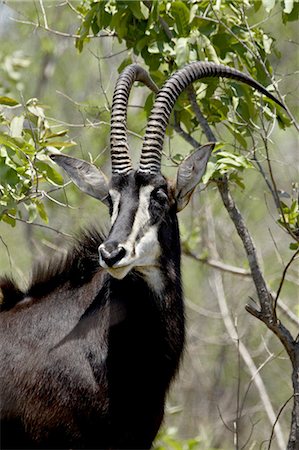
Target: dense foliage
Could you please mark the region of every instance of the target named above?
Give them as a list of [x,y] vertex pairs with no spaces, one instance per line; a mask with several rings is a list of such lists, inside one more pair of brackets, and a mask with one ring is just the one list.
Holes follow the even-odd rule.
[[[249,26],[248,13],[252,8],[250,2],[218,2],[213,6],[209,0],[199,2],[165,1],[156,2],[120,1],[111,0],[100,2],[85,2],[77,8],[82,16],[82,23],[78,31],[79,36],[76,41],[77,48],[82,51],[84,45],[90,38],[90,33],[96,35],[103,30],[115,35],[120,42],[125,42],[128,52],[119,66],[118,71],[133,61],[134,54],[142,57],[155,81],[161,85],[170,73],[192,61],[199,60],[208,60],[233,66],[248,72],[275,93],[275,85],[271,79],[273,71],[268,57],[273,51],[279,58],[274,39],[259,26]],[[4,110],[1,117],[2,130],[1,135],[1,205],[0,218],[13,225],[15,214],[21,215],[20,202],[30,211],[30,222],[38,213],[42,219],[47,220],[47,216],[40,199],[44,195],[40,184],[47,180],[56,186],[61,186],[62,180],[47,158],[47,152],[68,147],[74,143],[58,139],[67,133],[64,129],[53,132],[37,99],[23,99],[23,104],[14,115],[6,114],[6,107],[18,107],[19,101],[10,96],[10,92],[21,78],[21,70],[27,67],[29,60],[17,54],[7,56],[1,61],[2,72],[0,104]],[[236,144],[233,153],[220,153],[210,165],[205,180],[229,172],[231,180],[244,187],[238,172],[252,166],[246,154],[240,155],[241,151],[247,150],[260,109],[260,95],[235,82],[230,83],[229,87],[219,86],[219,82],[210,80],[208,86],[202,83],[197,87],[196,93],[204,114],[212,125],[222,124],[228,130]],[[193,133],[200,127],[185,93],[175,106],[175,120],[183,124],[189,133]],[[283,23],[296,19],[298,12],[298,3],[286,2],[282,11]],[[263,113],[269,120],[274,118],[272,101],[264,98]],[[278,108],[276,112],[279,125],[283,128],[290,125],[290,119]],[[270,12],[275,2],[252,2],[255,12],[263,7]],[[294,201],[290,209],[283,203],[284,210],[288,215],[287,220],[294,224]],[[149,112],[153,99],[152,93],[146,101],[145,108]],[[183,156],[179,153],[172,156],[172,161],[180,161]]]

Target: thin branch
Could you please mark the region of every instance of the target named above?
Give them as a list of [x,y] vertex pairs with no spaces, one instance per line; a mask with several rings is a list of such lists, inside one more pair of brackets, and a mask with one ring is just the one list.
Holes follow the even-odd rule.
[[217,409],[221,420],[224,426],[232,433],[234,433],[234,430],[229,427],[225,421],[220,410],[219,406],[217,404]]
[[275,430],[275,427],[278,422],[280,416],[283,411],[289,402],[294,398],[294,393],[292,396],[287,399],[280,409],[277,415],[275,422],[274,422],[272,427],[271,434],[269,441],[268,448],[267,450],[270,450],[274,434]]
[[214,259],[212,258],[206,257],[202,257],[198,256],[188,249],[183,247],[183,250],[182,250],[185,255],[190,257],[197,261],[208,265],[221,271],[244,277],[251,277],[251,272],[245,269],[230,265]]
[[6,250],[6,251],[8,258],[11,272],[12,270],[13,272],[13,267],[11,258],[8,246],[7,245],[2,236],[0,234],[0,239]]
[[[33,26],[37,29],[39,28],[43,30],[58,36],[68,38],[79,39],[81,36],[77,34],[67,33],[52,29],[43,25],[39,23],[32,22],[32,21],[16,19],[11,17],[10,20],[14,21],[14,22]],[[106,38],[117,37],[117,33],[113,32],[106,34],[100,34],[95,35],[91,34],[86,36],[86,38],[90,39],[97,38]]]
[[262,311],[271,323],[273,322],[273,316],[272,299],[269,293],[258,262],[257,253],[251,235],[250,235],[243,218],[232,197],[228,185],[228,181],[225,176],[219,183],[218,181],[218,187],[222,200],[227,211],[236,228],[244,246],[246,252],[252,275],[257,291],[261,305]]
[[[277,305],[278,309],[282,312],[282,314],[286,315],[289,320],[294,324],[299,327],[299,319],[284,303],[281,299],[279,299]],[[274,296],[275,294],[270,293]]]
[[201,127],[207,138],[210,142],[216,142],[216,138],[209,125],[207,121],[204,117],[197,103],[196,96],[196,94],[192,85],[191,85],[187,88],[188,96],[188,97],[198,122]]
[[76,9],[71,3],[70,1],[66,0],[66,3],[69,7],[78,17],[78,14],[81,18],[82,19],[84,18],[84,14],[83,14]]
[[282,277],[276,294],[274,305],[274,309],[276,309],[278,298],[279,296],[285,280],[286,274],[289,268],[295,259],[298,254],[299,256],[299,248],[292,256],[291,258],[285,267],[283,271]]
[[199,144],[190,134],[183,130],[179,123],[176,112],[174,112],[174,117],[175,119],[173,127],[178,134],[187,142],[193,147],[197,150],[200,146],[200,142]]
[[275,203],[278,203],[280,212],[285,230],[292,236],[295,241],[299,241],[299,237],[295,234],[293,232],[286,221],[285,215],[279,197],[278,190],[274,176],[272,168],[272,166],[269,154],[268,143],[268,136],[265,129],[264,124],[262,119],[262,124],[264,132],[265,132],[265,136],[262,135],[262,140],[263,140],[266,153],[266,157],[268,165],[269,172],[271,180],[274,193],[277,200]]
[[262,364],[258,367],[256,372],[252,375],[249,381],[245,392],[243,397],[242,404],[240,409],[240,413],[242,416],[243,409],[244,409],[248,394],[257,374],[271,361],[274,359],[274,355],[271,353]]
[[[171,40],[173,37],[173,35],[166,21],[159,15],[159,20],[160,24],[162,27],[165,33],[169,40]],[[148,9],[151,10],[152,2],[152,0],[144,0],[143,2]]]
[[46,15],[44,7],[43,2],[42,0],[39,0],[40,7],[43,15],[44,25],[45,29],[48,29],[48,24]]
[[[221,312],[226,330],[234,344],[239,346],[239,352],[250,373],[259,392],[260,397],[262,401],[269,420],[272,426],[274,424],[276,417],[268,394],[265,386],[258,369],[255,364],[246,347],[239,339],[237,331],[230,314],[225,294],[221,272],[214,270],[212,273],[213,280],[211,285],[215,291],[218,302],[219,308]],[[215,245],[216,237],[213,218],[211,212],[207,210],[209,226],[208,229],[209,237],[209,241],[211,245],[210,249],[214,258],[218,258],[218,253]],[[279,423],[275,431],[280,450],[284,450],[286,446],[281,428],[280,428]]]
[[74,239],[73,238],[73,236],[69,234],[62,232],[49,226],[42,224],[41,224],[34,222],[30,222],[23,219],[18,218],[9,214],[7,214],[7,216],[14,220],[31,225],[43,228],[48,229],[64,236],[68,238]]
[[[101,60],[108,59],[110,59],[121,54],[126,53],[129,51],[126,49],[124,50],[123,50],[113,53],[112,54],[99,57],[95,55],[96,57],[97,58]],[[94,52],[89,51],[92,53]]]
[[225,207],[234,224],[237,231],[241,239],[246,252],[253,279],[257,292],[261,308],[260,312],[247,304],[246,310],[256,317],[263,321],[279,338],[285,347],[293,363],[295,360],[295,351],[293,338],[290,333],[276,317],[274,307],[274,301],[264,279],[258,260],[256,249],[251,236],[246,226],[243,218],[233,199],[229,190],[227,178],[225,178],[218,183],[218,188]]
[[276,208],[279,208],[280,206],[280,202],[276,195],[274,190],[264,170],[261,163],[258,160],[256,156],[256,151],[254,151],[253,154],[253,158],[256,163],[257,167],[270,191],[275,203]]

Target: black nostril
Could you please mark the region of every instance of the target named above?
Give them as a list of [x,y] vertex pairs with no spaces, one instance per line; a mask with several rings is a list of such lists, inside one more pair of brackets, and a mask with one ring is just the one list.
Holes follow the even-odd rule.
[[126,252],[125,248],[122,247],[117,244],[107,242],[107,243],[100,246],[99,248],[99,252],[102,259],[107,265],[107,266],[111,267],[118,262],[125,256]]

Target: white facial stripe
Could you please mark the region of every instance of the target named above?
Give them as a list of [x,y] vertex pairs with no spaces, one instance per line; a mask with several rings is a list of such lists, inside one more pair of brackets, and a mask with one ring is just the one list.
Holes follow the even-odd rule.
[[149,223],[150,219],[149,209],[149,205],[151,193],[155,187],[152,186],[145,186],[140,189],[139,196],[139,205],[135,216],[134,221],[131,232],[124,246],[129,249],[127,250],[132,250],[137,237],[140,231],[145,225]]
[[112,188],[109,192],[112,202],[113,208],[111,219],[111,225],[113,225],[117,217],[119,209],[120,198],[121,196],[119,192],[113,189]]

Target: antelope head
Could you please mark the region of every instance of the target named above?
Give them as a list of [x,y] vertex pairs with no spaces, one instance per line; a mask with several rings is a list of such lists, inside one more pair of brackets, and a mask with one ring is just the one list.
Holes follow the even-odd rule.
[[[150,270],[161,268],[163,258],[175,258],[178,264],[180,259],[179,236],[176,213],[187,205],[191,195],[205,171],[208,160],[214,147],[214,142],[199,148],[182,162],[178,169],[175,183],[168,180],[161,174],[161,160],[164,137],[172,109],[178,97],[185,88],[197,79],[219,76],[240,80],[256,88],[282,106],[265,88],[248,76],[228,67],[211,63],[196,62],[188,65],[171,76],[159,91],[145,70],[136,65],[130,65],[122,72],[117,81],[113,97],[111,120],[111,137],[110,141],[112,170],[111,181],[107,180],[106,176],[92,164],[64,155],[52,155],[53,160],[65,169],[73,181],[81,190],[105,203],[110,209],[111,227],[108,237],[99,247],[99,263],[115,278],[123,279],[133,268],[145,276]],[[139,165],[135,170],[130,159],[126,125],[128,98],[134,80],[141,81],[158,94],[151,112],[144,138]]]

